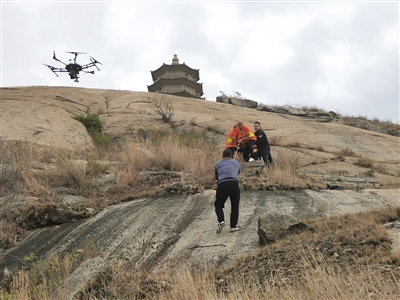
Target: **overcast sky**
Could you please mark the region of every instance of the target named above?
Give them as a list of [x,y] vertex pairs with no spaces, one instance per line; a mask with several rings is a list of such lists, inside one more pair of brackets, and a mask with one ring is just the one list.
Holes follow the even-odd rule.
[[[316,106],[328,111],[332,110],[343,115],[360,116],[400,122],[399,93],[399,1],[360,2],[332,1],[292,1],[288,2],[252,1],[241,2],[237,1],[132,1],[128,2],[116,1],[1,1],[1,86],[67,86],[137,91],[147,91],[147,86],[153,83],[150,71],[159,68],[163,63],[171,64],[173,56],[177,54],[180,62],[199,70],[205,99],[215,101],[221,90],[229,96],[237,91],[247,98],[264,104],[302,106]],[[67,63],[73,57],[64,51],[78,51],[87,53],[102,63],[101,71],[94,74],[82,74],[79,84],[72,81],[66,73],[59,73],[60,77],[56,77],[43,63],[58,67],[63,66],[52,59],[53,49],[59,59]],[[79,64],[89,63],[89,56],[82,54],[76,59]]]

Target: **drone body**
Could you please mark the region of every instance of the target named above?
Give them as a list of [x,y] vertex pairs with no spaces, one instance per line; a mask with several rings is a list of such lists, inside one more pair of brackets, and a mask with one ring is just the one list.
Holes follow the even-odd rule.
[[67,52],[69,51],[65,52],[68,53],[74,54],[74,56],[73,63],[71,59],[69,64],[67,64],[63,62],[57,58],[54,50],[53,55],[53,59],[63,64],[64,64],[65,67],[61,68],[57,68],[49,65],[43,64],[50,68],[51,71],[58,77],[57,73],[55,72],[68,72],[70,79],[74,79],[75,82],[79,82],[79,74],[81,71],[87,73],[94,74],[94,73],[93,69],[92,71],[88,70],[92,67],[96,67],[99,72],[100,70],[97,66],[97,64],[101,64],[101,63],[92,57],[90,55],[90,63],[83,65],[78,64],[76,61],[78,54],[85,54],[81,52]]

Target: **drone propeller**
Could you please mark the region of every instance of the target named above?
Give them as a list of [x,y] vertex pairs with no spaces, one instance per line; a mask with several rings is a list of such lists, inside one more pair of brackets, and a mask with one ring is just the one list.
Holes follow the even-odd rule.
[[102,65],[102,63],[101,63],[95,59],[93,57],[89,56],[91,61],[94,67],[95,66],[98,70],[99,72],[100,70],[97,66],[96,64],[98,64]]
[[87,54],[83,52],[78,52],[66,51],[66,53],[77,54],[75,55],[80,54]]
[[91,59],[93,63],[97,63],[102,65],[102,63],[93,58],[94,57],[89,56]]

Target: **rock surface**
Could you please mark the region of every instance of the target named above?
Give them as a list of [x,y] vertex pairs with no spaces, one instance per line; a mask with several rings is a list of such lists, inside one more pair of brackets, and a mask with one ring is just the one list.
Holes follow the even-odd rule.
[[[0,256],[0,270],[2,275],[5,269],[12,271],[22,267],[21,259],[30,253],[34,253],[41,258],[49,258],[52,254],[69,253],[79,253],[91,244],[101,253],[106,262],[116,260],[133,268],[147,266],[151,268],[164,267],[197,266],[201,268],[209,266],[218,267],[225,266],[238,256],[251,253],[259,248],[258,219],[268,213],[291,216],[300,220],[315,216],[326,216],[363,211],[375,208],[399,205],[399,190],[327,191],[243,191],[241,197],[239,223],[242,229],[232,234],[227,227],[219,236],[215,233],[217,222],[214,209],[215,190],[209,190],[194,195],[166,196],[158,198],[134,200],[108,207],[100,213],[88,219],[58,226],[39,229],[32,232],[30,236]],[[229,220],[230,205],[228,200],[225,210],[225,218]]]
[[[339,122],[329,122],[338,116],[333,112],[308,114],[302,110],[260,106],[255,109],[255,101],[233,105],[229,98],[214,102],[153,93],[60,87],[17,87],[2,89],[2,109],[1,114],[2,140],[24,140],[59,149],[83,150],[94,145],[84,126],[71,117],[85,113],[88,108],[99,115],[104,126],[103,133],[115,136],[126,136],[137,130],[170,129],[170,125],[162,122],[154,111],[153,100],[162,96],[171,101],[175,110],[174,125],[177,130],[182,126],[206,129],[216,140],[216,150],[224,149],[226,135],[232,127],[232,123],[240,118],[251,127],[255,120],[260,121],[271,143],[272,157],[293,157],[298,161],[301,174],[319,176],[334,186],[346,181],[363,190],[288,191],[242,190],[239,220],[242,230],[232,233],[225,229],[219,236],[214,233],[217,225],[214,209],[215,190],[205,190],[187,178],[182,178],[181,174],[142,172],[142,180],[153,180],[156,185],[162,183],[166,176],[172,180],[165,188],[169,196],[133,200],[109,207],[96,215],[91,211],[82,210],[79,215],[64,213],[85,200],[80,196],[64,194],[59,190],[54,200],[60,204],[57,209],[42,212],[44,219],[58,225],[75,218],[75,222],[35,230],[24,240],[12,248],[0,253],[0,277],[21,267],[25,256],[32,253],[43,259],[59,253],[82,253],[90,244],[103,254],[100,258],[82,264],[69,279],[70,290],[75,294],[107,267],[110,261],[116,260],[131,268],[146,266],[152,268],[189,266],[202,268],[225,266],[238,256],[259,249],[258,220],[267,214],[279,214],[300,220],[315,216],[325,216],[362,211],[380,207],[400,205],[400,194],[398,189],[368,189],[368,187],[378,188],[382,179],[398,180],[400,164],[399,149],[399,137],[343,125]],[[381,173],[356,165],[357,158],[350,156],[338,158],[337,152],[343,149],[350,149],[359,156],[368,156],[380,164]],[[93,182],[104,194],[116,182],[118,174],[110,174]],[[11,204],[13,213],[25,205],[26,195],[15,195]],[[257,174],[263,167],[255,163],[244,169],[242,176]],[[393,244],[399,246],[398,226],[389,224],[388,230],[394,235]],[[228,220],[230,206],[228,200],[225,211]],[[143,155],[152,155],[143,150]]]

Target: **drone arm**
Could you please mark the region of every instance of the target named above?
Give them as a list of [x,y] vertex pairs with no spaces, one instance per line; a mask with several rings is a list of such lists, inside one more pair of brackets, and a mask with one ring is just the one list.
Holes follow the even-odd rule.
[[46,66],[58,77],[59,77],[57,73],[55,72],[66,72],[68,71],[64,68],[56,68],[52,66],[44,64]]
[[99,72],[100,70],[97,65],[98,64],[102,65],[102,63],[101,63],[92,57],[90,56],[89,55],[90,59],[90,63],[87,64],[82,66],[82,69],[86,69],[93,66],[96,67],[96,68]]
[[86,69],[94,66],[95,67],[96,67],[99,72],[100,70],[94,62],[92,62],[88,64],[82,66],[82,69]]

